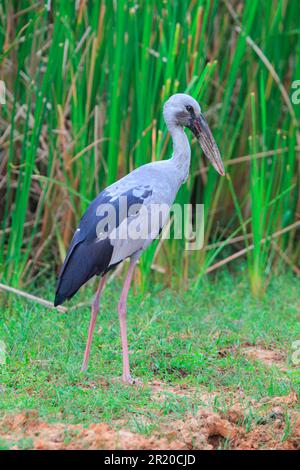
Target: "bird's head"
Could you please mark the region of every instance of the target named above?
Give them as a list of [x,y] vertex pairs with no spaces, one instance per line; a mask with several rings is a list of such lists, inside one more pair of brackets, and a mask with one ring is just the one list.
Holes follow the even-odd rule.
[[225,175],[225,171],[218,147],[215,141],[210,129],[204,116],[201,112],[200,106],[197,101],[190,96],[185,94],[174,94],[165,103],[163,111],[165,121],[170,131],[175,127],[182,126],[189,128],[193,133],[199,142],[204,153],[218,173],[223,176]]

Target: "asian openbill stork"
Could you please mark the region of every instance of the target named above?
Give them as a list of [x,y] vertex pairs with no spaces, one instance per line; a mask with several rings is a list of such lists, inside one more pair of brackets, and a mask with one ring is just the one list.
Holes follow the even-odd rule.
[[[99,308],[100,296],[104,286],[107,272],[124,260],[129,257],[130,263],[121,294],[118,308],[123,356],[123,382],[134,383],[130,374],[126,328],[126,301],[135,265],[141,253],[159,234],[167,219],[166,213],[154,229],[147,229],[147,236],[135,237],[116,237],[116,231],[121,232],[138,218],[141,225],[146,223],[158,206],[162,204],[170,209],[180,187],[188,179],[191,153],[189,141],[182,127],[188,127],[198,140],[206,156],[220,175],[225,174],[223,165],[218,148],[198,103],[191,96],[184,94],[175,94],[166,101],[163,110],[164,119],[173,141],[173,154],[170,159],[148,163],[136,169],[101,192],[93,201],[84,214],[74,235],[59,276],[54,305],[56,306],[73,297],[80,287],[95,275],[102,275],[91,308],[91,317],[82,369],[86,369],[89,356],[93,332]],[[101,225],[108,215],[108,207],[115,209],[116,217],[109,218],[105,226]],[[120,201],[125,199],[127,207],[125,211],[120,209]]]

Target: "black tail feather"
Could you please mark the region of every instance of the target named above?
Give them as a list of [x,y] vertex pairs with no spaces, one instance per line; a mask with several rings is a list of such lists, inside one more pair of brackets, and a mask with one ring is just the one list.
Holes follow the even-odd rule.
[[72,248],[72,252],[68,254],[63,265],[59,276],[54,303],[54,306],[61,305],[64,301],[72,298],[83,284],[84,284],[95,275],[98,275],[104,272],[108,267],[112,254],[113,248],[108,238],[101,241],[94,241],[90,242],[86,240],[78,243],[70,248]]

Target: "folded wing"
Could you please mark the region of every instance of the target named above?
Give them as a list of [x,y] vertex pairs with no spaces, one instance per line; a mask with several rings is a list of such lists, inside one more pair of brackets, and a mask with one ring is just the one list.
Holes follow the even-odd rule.
[[67,254],[59,275],[54,304],[56,306],[73,297],[80,287],[94,276],[104,274],[120,262],[142,248],[142,240],[123,239],[121,244],[113,239],[112,235],[119,227],[124,225],[128,217],[132,217],[132,208],[148,206],[151,200],[153,190],[150,185],[135,185],[131,187],[121,186],[116,184],[100,193],[90,205],[81,220],[72,240]]

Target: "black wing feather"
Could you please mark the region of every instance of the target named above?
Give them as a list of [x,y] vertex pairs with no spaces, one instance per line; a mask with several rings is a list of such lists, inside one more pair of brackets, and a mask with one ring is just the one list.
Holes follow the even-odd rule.
[[[67,299],[73,297],[80,287],[88,281],[92,276],[103,274],[110,270],[114,266],[109,266],[113,251],[113,247],[108,237],[102,240],[97,239],[96,231],[97,225],[105,215],[97,216],[97,208],[102,204],[113,204],[116,212],[116,228],[121,223],[119,211],[119,198],[113,198],[109,191],[103,190],[92,202],[84,214],[74,235],[64,262],[59,275],[54,304],[56,306],[61,304]],[[152,190],[147,186],[144,192],[139,196],[134,196],[134,190],[140,188],[138,185],[122,194],[122,196],[127,196],[127,216],[131,204],[142,204],[144,200],[152,194]]]
[[113,248],[108,238],[97,243],[93,243],[86,240],[80,242],[73,247],[72,252],[68,258],[67,262],[63,265],[61,273],[59,277],[54,304],[56,306],[61,304],[67,299],[69,299],[75,295],[79,288],[95,275],[99,275],[107,269],[112,255]]

